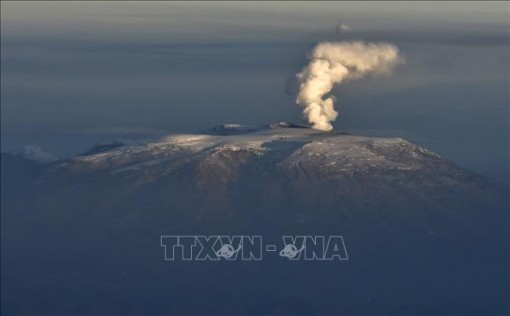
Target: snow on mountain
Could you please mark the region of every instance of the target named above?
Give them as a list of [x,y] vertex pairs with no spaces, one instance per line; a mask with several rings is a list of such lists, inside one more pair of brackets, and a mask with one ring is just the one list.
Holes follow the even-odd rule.
[[[325,132],[313,130],[302,126],[286,123],[270,124],[260,128],[243,128],[244,133],[237,133],[240,125],[229,124],[227,130],[231,127],[236,131],[232,134],[204,135],[170,135],[155,141],[139,145],[130,146],[114,143],[109,146],[103,145],[104,149],[97,152],[74,158],[70,164],[79,164],[92,169],[97,168],[106,168],[114,171],[120,168],[124,169],[132,165],[152,167],[159,165],[153,161],[163,163],[180,155],[196,155],[197,158],[220,152],[248,152],[271,159],[283,159],[288,165],[293,165],[310,158],[315,159],[321,167],[337,171],[360,171],[367,168],[414,170],[419,169],[424,159],[441,159],[438,155],[418,146],[412,144],[400,138],[374,138],[348,135],[335,132]],[[138,168],[125,170],[138,170]]]
[[[318,280],[325,286],[307,310],[310,314],[332,314],[338,305],[328,305],[342,297],[343,314],[373,314],[382,309],[391,312],[395,296],[414,303],[418,314],[444,302],[461,302],[454,311],[466,311],[465,303],[481,293],[504,293],[498,296],[487,295],[488,313],[474,305],[475,313],[492,314],[492,305],[505,306],[508,270],[508,193],[490,185],[485,179],[446,160],[434,153],[400,138],[363,137],[335,132],[323,132],[288,123],[277,123],[239,131],[239,126],[226,126],[223,130],[235,129],[234,133],[171,135],[147,142],[105,146],[85,155],[46,165],[2,153],[2,251],[8,251],[6,265],[15,293],[46,293],[44,302],[75,302],[80,307],[90,291],[104,294],[106,305],[126,306],[126,297],[137,297],[135,304],[141,313],[147,313],[156,303],[177,314],[198,300],[182,291],[182,286],[221,289],[216,296],[206,290],[198,299],[203,302],[221,299],[226,289],[234,293],[241,287],[246,289],[238,299],[259,307],[259,297],[272,297],[279,288],[298,309],[288,310],[277,309],[274,313],[299,314],[303,311],[295,297],[309,299],[316,290],[308,285]],[[349,262],[289,262],[264,251],[264,261],[236,264],[217,262],[209,264],[165,261],[160,247],[161,235],[256,235],[273,244],[284,235],[343,235],[348,248]],[[247,314],[244,310],[230,309],[221,301],[210,308],[197,310],[196,314],[224,313]],[[367,292],[367,285],[375,281],[381,285]],[[28,276],[33,282],[17,282]],[[408,312],[408,303],[398,310]],[[261,309],[253,309],[252,314],[260,314]],[[132,313],[128,306],[123,314]]]
[[233,129],[234,133],[168,135],[156,140],[138,144],[117,146],[71,159],[53,166],[45,172],[39,184],[52,189],[45,189],[46,201],[49,192],[55,195],[55,208],[63,204],[62,199],[72,196],[73,203],[81,203],[91,209],[102,209],[106,214],[113,208],[133,212],[161,212],[172,218],[209,218],[269,214],[281,214],[287,210],[299,217],[313,217],[320,213],[326,216],[345,216],[350,213],[377,212],[384,214],[401,210],[405,214],[419,214],[430,211],[439,212],[464,211],[469,208],[483,206],[498,207],[502,205],[490,187],[484,179],[444,159],[432,152],[400,138],[380,138],[356,136],[337,132],[325,132],[283,122],[254,128],[226,125],[222,126],[221,131]]

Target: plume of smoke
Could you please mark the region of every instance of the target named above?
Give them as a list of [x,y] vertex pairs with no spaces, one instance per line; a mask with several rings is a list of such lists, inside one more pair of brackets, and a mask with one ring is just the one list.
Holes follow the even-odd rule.
[[319,44],[312,50],[309,63],[297,76],[300,84],[300,88],[296,101],[298,105],[304,108],[303,113],[305,117],[314,129],[329,131],[333,129],[331,122],[337,118],[338,113],[334,108],[335,96],[323,97],[332,90],[333,86],[347,79],[358,79],[370,74],[388,74],[396,64],[402,61],[398,48],[393,45],[385,43],[367,43],[356,41],[358,42],[324,42]]

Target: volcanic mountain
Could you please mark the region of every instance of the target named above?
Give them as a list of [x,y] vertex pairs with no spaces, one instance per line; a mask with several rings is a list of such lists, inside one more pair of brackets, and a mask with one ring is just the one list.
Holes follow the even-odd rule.
[[341,218],[356,216],[385,217],[395,213],[405,216],[427,217],[433,214],[453,214],[463,216],[472,210],[505,208],[505,202],[499,191],[482,177],[468,171],[426,149],[399,138],[376,138],[356,136],[337,132],[321,132],[300,125],[282,122],[258,127],[247,127],[235,124],[225,124],[200,134],[174,135],[137,145],[96,146],[94,150],[68,160],[50,164],[35,180],[30,188],[34,208],[39,209],[41,204],[55,212],[81,212],[120,216],[160,216],[166,219],[198,219],[280,217],[296,219],[319,218]]
[[[335,132],[322,132],[296,124],[278,123],[257,127],[225,124],[199,134],[172,135],[138,144],[115,143],[99,145],[74,158],[44,164],[15,155],[2,154],[2,281],[2,312],[6,314],[35,311],[46,314],[150,314],[238,315],[243,314],[356,315],[379,314],[419,315],[442,314],[500,314],[508,307],[508,196],[506,191],[428,150],[400,138],[370,138]],[[343,235],[350,258],[348,262],[287,262],[276,255],[261,262],[207,262],[166,262],[161,255],[160,235],[263,235],[268,241],[278,242],[282,235]]]

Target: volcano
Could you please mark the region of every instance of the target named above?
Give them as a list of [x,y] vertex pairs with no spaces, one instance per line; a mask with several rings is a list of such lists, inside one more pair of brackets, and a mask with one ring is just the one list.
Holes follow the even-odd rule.
[[359,216],[384,217],[396,213],[406,216],[426,217],[435,214],[454,214],[461,217],[472,210],[505,208],[505,202],[497,188],[480,176],[466,170],[430,151],[400,138],[376,138],[351,135],[345,133],[317,131],[298,124],[283,122],[257,127],[248,127],[236,124],[224,124],[200,134],[173,135],[136,145],[103,146],[104,150],[95,150],[68,160],[50,164],[31,186],[32,198],[44,197],[46,207],[57,213],[65,204],[67,214],[69,209],[106,214],[129,215],[158,214],[166,219],[210,219],[276,217],[287,217],[291,219],[336,218]]
[[[138,144],[115,143],[98,146],[70,159],[43,164],[14,155],[2,154],[2,280],[2,311],[9,314],[32,310],[49,314],[161,314],[225,315],[298,314],[302,315],[433,314],[501,314],[508,307],[508,195],[504,189],[426,149],[400,138],[363,137],[335,131],[323,132],[296,124],[282,122],[255,127],[225,124],[197,134],[171,135]],[[286,235],[343,235],[350,260],[344,263],[287,262],[281,261],[200,264],[184,262],[171,264],[163,260],[160,241],[161,235],[209,235]],[[86,304],[90,297],[96,304]]]

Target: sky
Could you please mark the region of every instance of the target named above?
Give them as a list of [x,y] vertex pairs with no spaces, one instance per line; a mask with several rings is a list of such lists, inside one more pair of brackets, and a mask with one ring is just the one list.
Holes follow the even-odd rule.
[[470,169],[484,173],[500,181],[508,181],[509,144],[509,2],[234,2],[57,2],[1,2],[1,151],[9,151],[24,145],[39,145],[58,156],[65,158],[84,151],[93,144],[121,138],[148,138],[170,133],[199,132],[224,123],[255,125],[281,121],[303,122],[301,112],[295,103],[297,88],[296,74],[307,64],[307,55],[318,42],[356,40],[386,42],[397,45],[407,61],[387,77],[375,77],[346,83],[333,90],[340,116],[334,124],[334,129],[360,135],[401,137],[432,150],[444,157]]

